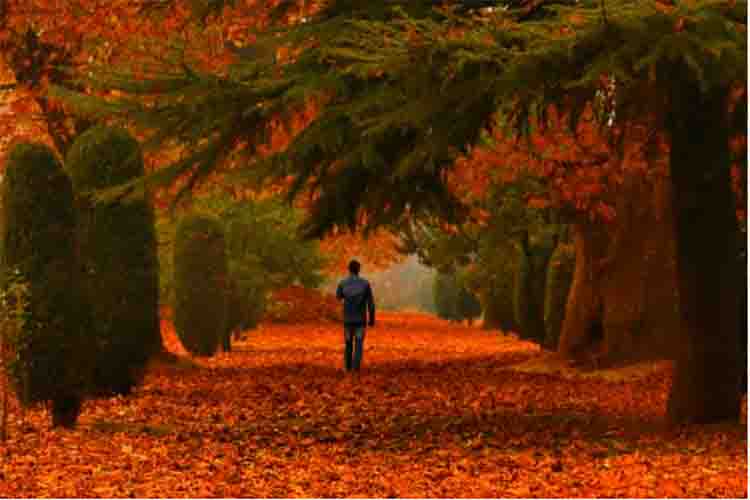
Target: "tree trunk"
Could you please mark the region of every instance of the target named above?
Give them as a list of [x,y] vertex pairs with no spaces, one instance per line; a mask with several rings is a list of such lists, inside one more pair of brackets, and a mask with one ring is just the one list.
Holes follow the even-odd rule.
[[746,291],[746,256],[741,256],[738,221],[736,217],[734,198],[730,183],[730,159],[726,88],[704,93],[688,78],[681,78],[675,73],[669,128],[671,139],[670,165],[673,190],[682,340],[677,355],[674,379],[668,402],[668,418],[673,423],[703,423],[739,418],[741,397],[740,388],[742,378],[747,376],[744,359],[740,359],[740,342],[746,335],[746,320],[742,300]]
[[482,329],[489,330],[498,329],[502,329],[500,316],[498,313],[498,309],[495,303],[496,302],[490,291],[486,291],[481,298],[483,310],[483,316]]
[[75,395],[61,395],[52,401],[52,427],[74,428],[82,408],[82,401],[80,397]]
[[556,241],[549,247],[543,244],[531,245],[527,234],[521,239],[520,248],[522,254],[521,259],[525,264],[520,265],[517,276],[516,292],[516,318],[520,331],[520,338],[532,341],[543,346],[546,335],[544,320],[544,303],[546,280],[548,265],[555,247]]
[[616,219],[609,224],[597,223],[584,219],[573,225],[575,255],[575,270],[566,308],[558,349],[563,356],[577,358],[594,349],[604,365],[646,359],[673,358],[679,327],[676,288],[676,266],[674,258],[674,243],[669,198],[669,179],[656,165],[648,178],[634,171],[615,194]]
[[574,357],[591,343],[591,326],[601,321],[602,298],[598,276],[595,271],[596,265],[605,255],[606,249],[607,236],[602,226],[585,221],[579,221],[572,225],[573,240],[576,261],[573,280],[566,305],[563,324],[558,346],[558,352],[565,357]]
[[575,255],[573,245],[566,243],[562,240],[556,248],[550,260],[546,276],[546,287],[544,301],[544,321],[545,333],[544,348],[555,352],[558,347],[561,329],[565,314],[565,308],[572,282],[575,262]]

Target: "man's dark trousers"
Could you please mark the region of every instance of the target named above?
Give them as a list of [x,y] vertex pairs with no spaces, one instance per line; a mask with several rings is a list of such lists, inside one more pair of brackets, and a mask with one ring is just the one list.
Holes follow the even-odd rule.
[[344,325],[345,345],[345,357],[344,362],[346,371],[350,371],[352,370],[359,371],[362,358],[365,333],[365,326],[361,325]]

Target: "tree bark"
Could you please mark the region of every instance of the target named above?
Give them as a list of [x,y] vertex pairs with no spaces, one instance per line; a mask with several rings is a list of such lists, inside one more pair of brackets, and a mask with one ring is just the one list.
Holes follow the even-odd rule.
[[544,303],[546,280],[548,265],[555,247],[556,241],[549,247],[542,244],[532,245],[529,240],[528,234],[525,233],[520,242],[520,250],[525,263],[525,269],[519,272],[516,278],[520,281],[516,284],[516,300],[517,320],[520,331],[520,338],[532,341],[543,346],[546,335],[544,320]]
[[575,268],[572,282],[565,310],[565,315],[558,345],[558,351],[562,356],[571,358],[577,356],[579,352],[590,344],[591,332],[591,326],[597,321],[601,321],[602,298],[599,280],[595,271],[596,265],[604,256],[606,251],[607,234],[602,226],[586,221],[580,221],[572,224],[573,241],[575,252]]
[[739,418],[742,378],[748,376],[741,356],[740,342],[746,335],[747,322],[742,301],[746,292],[746,258],[740,251],[740,235],[730,177],[729,127],[727,121],[728,89],[716,89],[704,94],[683,69],[674,72],[669,130],[671,137],[670,165],[672,178],[680,307],[681,341],[677,355],[674,379],[668,402],[668,418],[673,423],[704,423]]
[[75,427],[77,420],[82,408],[82,401],[80,397],[76,395],[60,395],[52,401],[52,427],[61,427],[71,429]]
[[595,350],[603,365],[647,359],[673,358],[679,328],[674,241],[669,198],[669,178],[655,166],[648,177],[633,171],[615,195],[616,219],[610,223],[597,223],[583,218],[574,225],[575,270],[566,308],[558,349],[563,356],[576,358]]

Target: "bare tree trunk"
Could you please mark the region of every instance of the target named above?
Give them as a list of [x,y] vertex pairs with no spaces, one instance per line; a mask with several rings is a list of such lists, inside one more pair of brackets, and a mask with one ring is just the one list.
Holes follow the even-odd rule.
[[682,337],[677,355],[675,375],[668,402],[668,418],[673,423],[704,423],[739,418],[742,378],[747,376],[744,359],[740,359],[740,341],[746,334],[746,322],[741,301],[746,291],[746,257],[740,255],[740,236],[730,178],[729,130],[726,121],[727,112],[726,88],[704,93],[688,78],[679,78],[679,71],[675,71],[675,85],[672,92],[671,145],[670,163],[674,198]]
[[568,299],[558,350],[562,355],[575,358],[587,351],[597,350],[604,364],[654,358],[669,358],[674,356],[674,347],[679,329],[673,230],[669,207],[669,182],[665,175],[661,176],[656,172],[655,178],[646,178],[636,173],[629,177],[616,195],[616,219],[608,225],[582,220],[573,225],[576,261],[573,281]]
[[602,300],[599,281],[596,271],[596,263],[602,259],[606,251],[607,234],[602,227],[586,221],[581,221],[573,224],[572,229],[576,263],[572,282],[565,310],[565,317],[563,323],[558,346],[558,352],[565,357],[574,357],[590,343],[591,327],[596,321],[601,321],[601,310]]

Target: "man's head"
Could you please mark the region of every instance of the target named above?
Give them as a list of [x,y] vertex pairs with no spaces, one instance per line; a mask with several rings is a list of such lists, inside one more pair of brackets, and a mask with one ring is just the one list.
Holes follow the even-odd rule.
[[351,274],[358,275],[360,271],[361,267],[361,264],[356,260],[351,260],[348,266],[348,269]]

